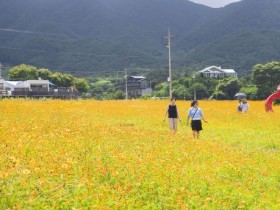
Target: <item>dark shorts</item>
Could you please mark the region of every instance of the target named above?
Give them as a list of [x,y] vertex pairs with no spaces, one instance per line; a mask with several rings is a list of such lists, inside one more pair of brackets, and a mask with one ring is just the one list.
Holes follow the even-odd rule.
[[201,120],[192,120],[191,123],[191,127],[193,131],[201,131],[202,129],[202,124]]

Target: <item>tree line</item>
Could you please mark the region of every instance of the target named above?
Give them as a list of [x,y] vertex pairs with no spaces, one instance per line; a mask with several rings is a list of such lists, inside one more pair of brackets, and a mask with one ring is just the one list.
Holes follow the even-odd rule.
[[29,65],[23,64],[21,64],[10,69],[8,75],[9,80],[14,81],[35,80],[39,79],[39,78],[43,80],[48,80],[58,87],[73,87],[77,90],[83,93],[89,92],[90,88],[90,87],[86,79],[74,77],[72,74],[65,74],[58,72],[54,72],[54,73],[47,69],[43,68],[38,69],[37,67]]
[[[221,78],[212,78],[204,77],[198,73],[192,74],[193,70],[188,69],[184,72],[174,72],[173,77],[173,96],[182,100],[190,100],[194,98],[194,90],[198,99],[229,100],[234,99],[234,95],[239,92],[244,92],[249,100],[261,100],[265,99],[276,90],[277,85],[280,84],[280,62],[276,61],[264,64],[258,64],[253,67],[251,76],[236,78],[231,77]],[[124,99],[125,95],[123,91],[116,89],[115,85],[120,82],[118,78],[110,77],[93,76],[86,78],[77,78],[70,74],[65,74],[58,72],[53,73],[47,69],[39,69],[33,66],[22,64],[23,65],[16,66],[10,69],[8,76],[10,80],[20,80],[37,79],[39,78],[49,80],[56,85],[60,87],[74,87],[79,91],[88,94],[86,96],[100,100]],[[145,97],[145,98],[154,97],[169,97],[169,87],[168,82],[163,82],[167,77],[166,72],[157,72],[153,71],[145,75],[152,83],[153,90],[153,94]]]
[[[275,61],[264,64],[258,64],[253,67],[251,75],[246,77],[236,78],[231,77],[221,78],[210,78],[204,77],[198,73],[191,75],[175,75],[173,82],[173,96],[179,99],[192,99],[194,96],[194,90],[198,99],[207,99],[226,100],[230,100],[234,99],[234,95],[239,92],[245,93],[250,100],[261,100],[266,99],[269,95],[275,91],[277,87],[280,83],[280,62]],[[168,91],[169,91],[167,82],[162,82],[155,85],[153,96],[160,97],[168,96]]]
[[[194,70],[188,68],[184,71],[179,72],[174,70],[173,77],[173,96],[181,100],[190,100],[194,98],[194,90],[198,99],[227,100],[233,100],[236,93],[241,92],[246,94],[248,99],[253,100],[261,100],[265,99],[276,90],[277,85],[280,84],[280,62],[271,62],[266,64],[258,64],[253,67],[251,75],[245,77],[235,78],[231,77],[221,78],[212,78],[204,77],[198,73],[194,73]],[[89,79],[91,86],[90,92],[92,97],[98,99],[104,99],[108,100],[113,99],[125,99],[125,94],[120,90],[115,90],[115,84],[119,82],[116,78],[102,77],[96,76],[96,77]],[[153,89],[154,90],[152,95],[145,96],[144,98],[156,97],[165,98],[169,96],[169,85],[167,81],[165,81],[168,76],[168,71],[153,71],[146,74],[147,79],[151,81]]]

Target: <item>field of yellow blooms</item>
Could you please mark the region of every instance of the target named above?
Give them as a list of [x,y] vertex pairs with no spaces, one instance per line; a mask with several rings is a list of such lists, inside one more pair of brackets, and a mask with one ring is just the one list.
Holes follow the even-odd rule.
[[0,209],[280,209],[280,107],[274,107],[275,113],[265,113],[264,102],[249,102],[251,108],[247,114],[236,113],[237,102],[200,101],[200,105],[209,123],[204,125],[200,140],[193,139],[190,127],[186,127],[186,114],[191,102],[178,101],[177,105],[183,121],[179,125],[178,132],[174,137],[170,135],[167,122],[161,121],[169,101],[107,101],[11,100],[0,100]]

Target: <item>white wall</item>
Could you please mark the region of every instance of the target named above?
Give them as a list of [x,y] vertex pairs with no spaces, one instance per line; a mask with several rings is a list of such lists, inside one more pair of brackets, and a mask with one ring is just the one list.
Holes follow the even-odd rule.
[[4,79],[0,79],[0,90],[4,90]]

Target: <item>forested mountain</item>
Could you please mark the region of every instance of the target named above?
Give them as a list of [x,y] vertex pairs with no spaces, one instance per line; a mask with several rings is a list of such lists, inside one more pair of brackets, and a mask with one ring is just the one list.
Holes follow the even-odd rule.
[[[154,69],[164,68],[167,63],[167,59],[164,37],[169,26],[175,36],[173,48],[174,67],[179,68],[186,66],[203,67],[207,65],[221,65],[227,68],[232,67],[240,71],[246,72],[251,69],[253,64],[280,58],[279,48],[280,14],[280,0],[244,0],[220,9],[216,9],[193,3],[187,0],[51,0],[0,0],[1,11],[0,16],[0,62],[10,66],[21,63],[26,63],[55,70],[83,72],[87,72],[119,70],[131,66]],[[9,31],[5,29],[12,29],[17,31]]]
[[141,67],[158,68],[164,63],[165,45],[163,38],[167,33],[169,25],[175,33],[188,34],[214,14],[213,10],[207,7],[195,4],[185,0],[82,0],[25,0],[0,0],[1,9],[0,18],[0,28],[9,28],[21,31],[30,31],[35,33],[0,32],[0,61],[13,64],[24,63],[47,67],[53,69],[77,71],[90,71],[118,70],[132,65]]
[[244,0],[240,2],[232,4],[222,9],[220,14],[191,34],[185,37],[178,47],[182,47],[187,53],[185,62],[189,64],[199,65],[208,65],[212,63],[218,65],[223,65],[236,68],[241,72],[250,70],[255,63],[264,63],[268,61],[275,60],[280,58],[280,53],[279,49],[280,45],[280,12],[280,0]]

